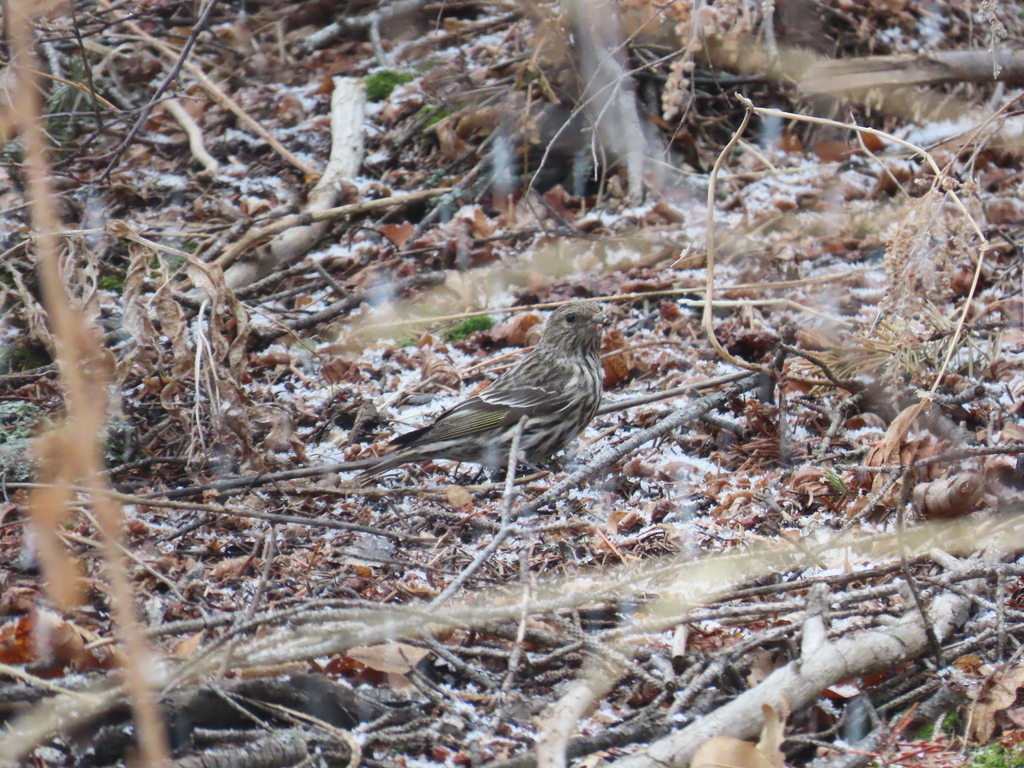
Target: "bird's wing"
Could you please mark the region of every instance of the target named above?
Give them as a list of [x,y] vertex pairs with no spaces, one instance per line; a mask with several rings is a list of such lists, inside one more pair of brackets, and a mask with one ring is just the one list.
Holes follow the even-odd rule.
[[477,396],[487,404],[506,406],[527,415],[534,415],[553,412],[561,409],[571,404],[571,399],[565,396],[561,390],[556,390],[541,386],[520,386],[513,388],[502,387],[495,384],[484,390]]
[[576,397],[564,385],[569,374],[556,362],[531,356],[499,378],[477,396],[483,402],[496,406],[506,406],[514,412],[513,423],[523,415],[540,416],[556,413],[574,405]]
[[499,428],[510,414],[511,409],[506,405],[489,403],[475,396],[442,413],[431,425],[396,437],[391,441],[393,445],[402,446],[410,445],[423,441],[435,442],[461,438]]
[[514,425],[524,416],[538,416],[557,412],[572,406],[574,401],[563,392],[536,386],[519,386],[513,389],[501,387],[496,383],[477,395],[466,400],[441,414],[431,425],[396,437],[391,442],[397,446],[408,446],[424,440],[430,442],[452,440]]

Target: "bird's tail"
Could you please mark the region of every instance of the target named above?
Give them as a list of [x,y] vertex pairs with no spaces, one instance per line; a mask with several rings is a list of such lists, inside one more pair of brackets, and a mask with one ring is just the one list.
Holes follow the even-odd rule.
[[354,480],[357,485],[364,485],[375,477],[408,462],[417,460],[415,456],[406,451],[397,451],[381,457],[379,461],[364,470],[357,475]]

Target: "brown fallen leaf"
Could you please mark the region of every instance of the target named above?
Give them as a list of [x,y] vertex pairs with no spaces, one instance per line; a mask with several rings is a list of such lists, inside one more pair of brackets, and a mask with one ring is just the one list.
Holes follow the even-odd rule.
[[[69,665],[79,671],[109,669],[124,661],[119,652],[109,645],[89,650],[86,646],[98,642],[98,636],[50,611],[36,609],[29,613],[0,627],[0,662],[15,665],[38,665],[34,673],[47,677],[59,672]],[[40,667],[41,662],[46,664],[46,670]]]
[[488,334],[497,342],[503,342],[510,346],[526,346],[530,330],[542,322],[542,318],[537,313],[522,313],[513,316],[508,320],[494,327]]
[[464,487],[457,485],[452,485],[447,488],[445,493],[448,501],[456,511],[463,513],[467,513],[473,510],[473,503],[471,494]]
[[966,515],[973,512],[984,488],[984,479],[980,474],[973,472],[964,472],[952,477],[944,478],[931,482],[920,483],[914,487],[912,496],[915,507],[927,518],[951,518]]
[[426,649],[393,641],[377,645],[369,646],[360,646],[349,649],[346,656],[376,671],[393,674],[407,674],[432,651]]
[[996,715],[1015,704],[1020,687],[1024,687],[1024,664],[1019,664],[1001,675],[994,676],[988,687],[976,704],[972,712],[969,727],[972,738],[981,744],[988,744],[996,728]]
[[762,708],[765,718],[761,739],[757,744],[727,736],[718,736],[708,739],[698,747],[691,761],[691,768],[784,768],[784,756],[780,748],[784,733],[784,722],[777,712],[768,704],[763,704]]
[[432,352],[427,352],[421,365],[422,387],[424,391],[435,391],[440,388],[444,388],[457,391],[461,386],[461,376],[452,363],[443,357]]
[[605,333],[602,339],[601,350],[604,373],[604,388],[609,389],[629,379],[633,363],[631,355],[627,349],[627,342],[621,331],[615,329]]
[[21,665],[28,664],[36,660],[38,656],[32,638],[32,631],[35,624],[34,614],[27,614],[0,625],[0,662],[11,665]]
[[403,222],[399,224],[386,224],[379,227],[380,232],[386,237],[394,243],[396,247],[400,249],[404,248],[409,239],[415,231],[415,226],[409,222]]
[[188,658],[197,650],[205,634],[205,630],[200,630],[184,639],[176,644],[173,649],[173,654],[180,658]]
[[239,577],[253,561],[252,555],[244,555],[238,557],[226,559],[216,564],[210,569],[209,574],[211,580],[216,581]]

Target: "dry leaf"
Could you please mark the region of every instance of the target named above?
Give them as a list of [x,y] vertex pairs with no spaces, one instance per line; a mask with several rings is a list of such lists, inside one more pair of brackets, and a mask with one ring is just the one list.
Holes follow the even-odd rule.
[[913,488],[913,504],[926,518],[950,518],[962,516],[973,512],[984,488],[984,480],[980,474],[973,472],[963,472],[953,477],[945,478],[931,482],[920,483]]
[[453,116],[448,116],[434,125],[434,130],[437,136],[442,154],[448,160],[454,161],[459,159],[464,156],[467,150],[465,141],[459,137],[454,129]]
[[180,658],[188,658],[198,649],[205,634],[205,630],[200,630],[177,643],[173,649],[173,654]]
[[463,486],[453,485],[446,490],[446,496],[449,502],[456,511],[465,512],[471,511],[473,506],[472,496]]
[[627,533],[636,529],[647,522],[641,513],[633,508],[629,510],[615,510],[608,517],[605,527],[608,533],[612,535]]
[[[50,611],[35,609],[29,613],[0,627],[0,663],[20,665],[37,664],[36,673],[60,671],[69,665],[79,671],[110,669],[124,661],[111,646],[87,651],[86,645],[95,643],[99,638],[93,633],[73,623]],[[47,669],[38,666],[45,661]]]
[[379,229],[382,234],[394,243],[397,248],[402,249],[415,231],[415,226],[407,221],[400,224],[388,224],[380,226]]
[[906,408],[892,421],[880,443],[872,448],[865,460],[866,466],[894,466],[899,457],[899,451],[903,441],[922,409],[923,404],[919,403]]
[[346,656],[376,671],[392,674],[407,674],[431,652],[427,649],[396,642],[389,642],[379,645],[353,647],[347,652]]
[[237,557],[224,560],[216,564],[210,569],[209,574],[211,580],[218,581],[226,579],[239,577],[245,570],[253,560],[252,556],[247,555]]
[[762,741],[757,744],[726,736],[716,736],[702,743],[697,749],[690,763],[691,768],[784,768],[784,758],[776,742],[781,743],[779,736],[781,728],[778,718],[767,704],[763,705],[775,716],[770,722],[767,718],[762,733]]
[[[911,428],[924,407],[924,403],[918,403],[905,409],[892,421],[881,441],[871,448],[864,462],[866,466],[880,467],[885,466],[900,466],[901,452],[905,439]],[[888,476],[884,473],[876,473],[872,479],[871,493],[877,493],[888,482]],[[895,489],[890,489],[887,500],[891,498]]]
[[523,313],[515,315],[508,320],[494,327],[490,332],[490,336],[496,341],[500,341],[512,346],[526,346],[530,330],[542,322],[540,316],[534,313]]
[[626,340],[622,332],[614,328],[603,335],[601,349],[604,372],[604,388],[608,389],[628,380],[633,364],[632,358],[627,348]]
[[982,696],[974,708],[970,723],[970,730],[973,738],[979,743],[984,744],[988,743],[996,728],[996,715],[1014,704],[1017,697],[1018,689],[1024,686],[1024,664],[1020,664],[991,681],[989,688]]
[[952,662],[952,666],[964,672],[973,674],[977,674],[983,663],[981,658],[975,654],[967,654],[957,658]]
[[35,625],[35,616],[34,612],[7,622],[0,627],[0,662],[12,665],[21,665],[28,664],[36,660],[38,656],[32,638],[32,631]]
[[857,150],[844,142],[833,140],[826,140],[816,143],[813,147],[814,152],[822,162],[844,162],[857,153]]
[[461,387],[461,376],[456,368],[446,359],[431,352],[427,352],[421,366],[421,374],[423,382],[420,388],[424,391],[435,391],[440,388],[445,388],[458,391]]

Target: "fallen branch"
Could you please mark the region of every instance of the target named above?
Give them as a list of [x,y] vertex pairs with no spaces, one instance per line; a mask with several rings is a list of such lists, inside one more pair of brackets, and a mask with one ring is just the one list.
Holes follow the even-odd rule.
[[873,56],[850,59],[817,61],[801,74],[798,85],[806,93],[839,93],[885,87],[893,87],[954,82],[973,82],[980,83],[1003,82],[1012,87],[1024,86],[1024,51],[1009,49],[996,50],[981,49],[937,51],[914,55]]
[[[153,37],[138,24],[116,11],[120,16],[118,20],[123,23],[134,33],[158,50],[177,66],[187,71],[207,92],[211,96],[235,115],[243,125],[269,144],[282,158],[303,172],[309,180],[319,177],[318,171],[304,162],[288,149],[245,111],[205,74],[201,68],[196,65],[184,60],[182,55],[165,43]],[[115,11],[114,4],[108,0],[100,0],[103,7],[109,11]]]
[[[699,745],[713,736],[728,735],[742,739],[755,739],[763,726],[762,703],[778,707],[786,702],[793,711],[809,706],[831,685],[912,660],[926,652],[929,647],[925,629],[926,619],[915,609],[909,609],[901,619],[888,628],[869,630],[828,643],[822,614],[824,606],[822,600],[817,606],[809,603],[801,656],[768,676],[762,683],[685,728],[657,741],[641,752],[611,763],[611,768],[686,768]],[[929,611],[931,623],[940,639],[947,639],[967,618],[970,599],[951,593],[944,593],[935,598]],[[933,552],[933,557],[946,565],[961,568],[960,562],[943,553]],[[969,592],[983,589],[983,582],[977,581],[966,586]]]
[[227,249],[212,262],[225,269],[237,260],[240,256],[259,243],[277,234],[298,226],[308,226],[316,222],[327,222],[350,216],[379,212],[400,206],[414,204],[451,191],[450,187],[428,189],[384,198],[340,206],[324,210],[287,216],[247,234],[239,241]]
[[371,30],[376,27],[382,22],[400,15],[414,12],[426,4],[426,0],[398,0],[362,16],[350,17],[345,16],[312,34],[299,46],[301,51],[308,52],[320,49],[325,47],[348,31],[358,31]]
[[582,677],[557,701],[545,710],[540,720],[540,727],[537,734],[536,761],[537,768],[565,768],[567,764],[567,748],[569,740],[579,721],[597,702],[609,692],[621,675],[621,671],[607,665],[602,669],[585,669]]
[[219,172],[220,166],[219,162],[209,154],[205,147],[203,136],[200,128],[176,98],[172,98],[164,102],[164,107],[179,124],[185,132],[188,138],[190,149],[195,160],[205,167],[201,175],[212,177]]
[[[327,210],[335,206],[342,192],[342,182],[357,175],[363,160],[364,142],[365,88],[358,79],[335,76],[331,104],[331,132],[332,142],[330,158],[321,178],[309,193],[305,213]],[[324,235],[328,226],[326,220],[303,226],[298,226],[281,233],[270,242],[265,253],[253,260],[235,264],[225,271],[225,283],[232,289],[246,286],[301,259]]]

